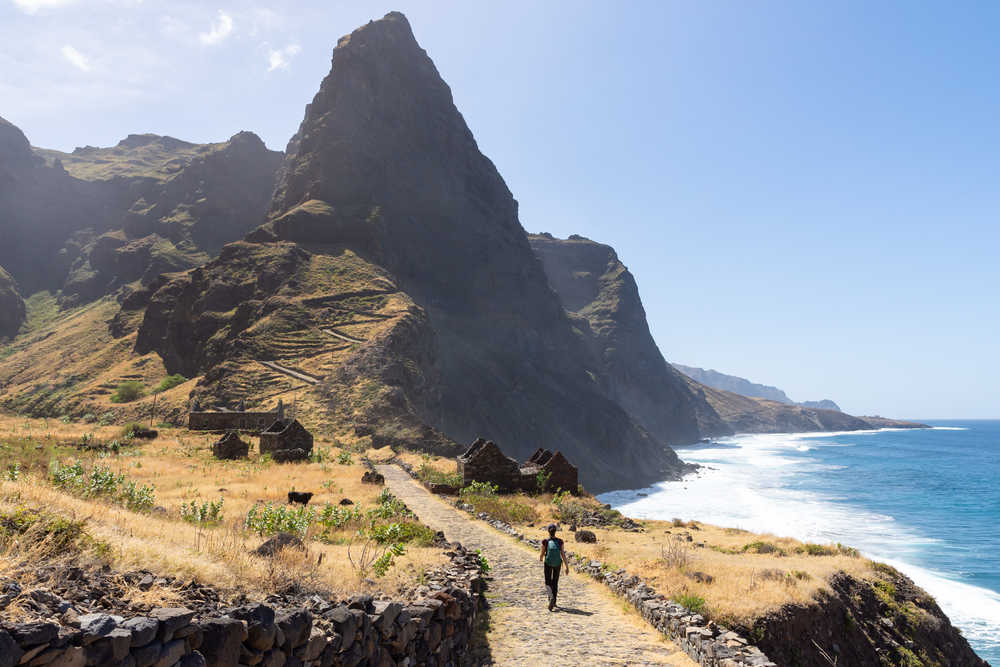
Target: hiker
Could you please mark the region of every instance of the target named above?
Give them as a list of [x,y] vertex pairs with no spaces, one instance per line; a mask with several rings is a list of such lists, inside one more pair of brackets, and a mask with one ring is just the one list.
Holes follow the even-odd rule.
[[547,528],[550,537],[541,542],[541,549],[539,560],[544,562],[544,577],[549,599],[548,608],[551,612],[556,605],[561,564],[565,564],[568,575],[569,565],[563,547],[563,540],[555,537],[557,527],[551,523]]

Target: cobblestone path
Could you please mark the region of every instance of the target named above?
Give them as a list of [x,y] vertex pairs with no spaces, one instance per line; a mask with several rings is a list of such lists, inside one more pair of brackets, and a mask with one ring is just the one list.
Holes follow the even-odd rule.
[[538,554],[431,494],[396,465],[378,466],[391,491],[419,516],[421,521],[436,530],[442,530],[450,541],[458,541],[468,548],[481,549],[492,567],[487,594],[491,604],[490,625],[487,635],[493,665],[664,665],[690,666],[696,663],[637,616],[626,612],[623,605],[599,584],[576,573],[563,574],[559,582],[558,608],[549,613]]

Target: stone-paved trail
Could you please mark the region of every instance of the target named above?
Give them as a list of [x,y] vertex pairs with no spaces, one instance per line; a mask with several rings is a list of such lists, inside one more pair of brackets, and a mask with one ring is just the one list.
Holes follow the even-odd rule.
[[436,530],[442,530],[450,541],[458,541],[468,548],[481,549],[492,567],[488,594],[491,602],[490,627],[487,637],[493,662],[500,665],[696,665],[690,658],[641,619],[624,611],[621,601],[616,601],[600,585],[574,572],[560,578],[557,611],[548,612],[541,564],[537,554],[429,493],[397,465],[378,466],[391,491],[408,505],[424,523]]

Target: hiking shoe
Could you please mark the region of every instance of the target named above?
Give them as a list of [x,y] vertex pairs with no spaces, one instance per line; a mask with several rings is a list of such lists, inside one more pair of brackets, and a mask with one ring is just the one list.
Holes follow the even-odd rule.
[[546,586],[546,591],[547,589],[549,603],[547,608],[551,611],[555,605],[555,596],[551,586]]

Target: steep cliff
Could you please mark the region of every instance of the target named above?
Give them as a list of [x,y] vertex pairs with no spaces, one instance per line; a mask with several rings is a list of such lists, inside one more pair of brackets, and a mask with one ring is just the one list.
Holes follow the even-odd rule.
[[876,575],[869,579],[856,578],[841,571],[830,578],[831,591],[821,593],[813,604],[788,605],[757,620],[752,628],[738,628],[755,639],[771,660],[789,667],[827,667],[832,664],[868,666],[894,665],[909,666],[985,667],[989,664],[977,656],[959,630],[955,628],[933,598],[907,577],[890,566],[876,563]]
[[25,318],[26,313],[24,302],[13,278],[0,266],[0,339],[11,338],[16,335]]
[[[490,160],[483,156],[430,58],[417,44],[404,16],[392,12],[342,38],[334,51],[331,69],[310,105],[281,167],[268,222],[243,243],[228,245],[215,263],[165,285],[151,297],[139,335],[138,351],[155,350],[180,369],[206,374],[198,395],[208,398],[226,395],[223,367],[250,369],[249,356],[259,360],[289,349],[276,342],[274,331],[302,340],[325,330],[335,336],[287,357],[289,363],[313,373],[318,382],[309,391],[336,423],[344,416],[384,441],[445,437],[461,443],[486,434],[514,455],[526,456],[539,446],[562,450],[580,465],[585,484],[599,489],[678,475],[682,465],[669,447],[638,424],[606,392],[584,336],[577,332],[554,294],[519,222],[516,202]],[[259,279],[261,262],[294,261],[296,270],[281,273],[276,283]]]
[[634,277],[621,262],[613,248],[576,235],[564,240],[546,234],[529,236],[532,249],[542,262],[550,284],[577,328],[582,331],[599,368],[601,385],[607,393],[654,435],[671,444],[688,444],[703,437],[732,434],[732,430],[718,416],[701,394],[691,390],[683,375],[666,362],[651,335]]

